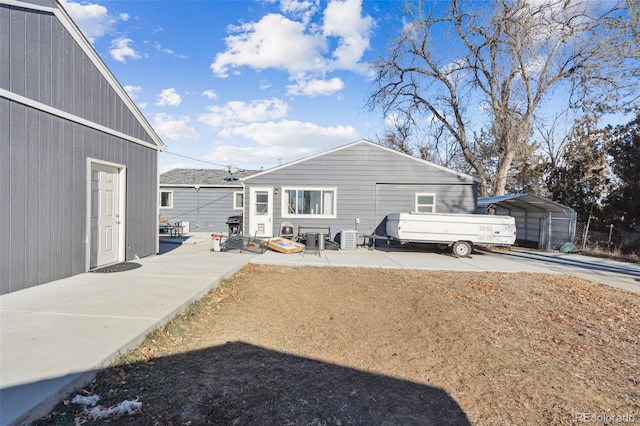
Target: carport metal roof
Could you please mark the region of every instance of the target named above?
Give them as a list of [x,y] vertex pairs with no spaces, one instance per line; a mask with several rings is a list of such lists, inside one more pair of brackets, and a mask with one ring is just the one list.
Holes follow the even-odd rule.
[[477,202],[478,208],[486,210],[493,205],[507,209],[517,209],[523,211],[538,211],[556,213],[563,213],[568,216],[575,214],[574,210],[569,207],[560,204],[551,200],[531,194],[510,194],[508,195],[479,198]]

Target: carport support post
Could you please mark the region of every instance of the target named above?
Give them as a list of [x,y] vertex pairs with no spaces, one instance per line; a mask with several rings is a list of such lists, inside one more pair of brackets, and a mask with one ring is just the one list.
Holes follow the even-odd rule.
[[551,251],[552,243],[551,245],[552,235],[552,221],[551,212],[546,212],[547,232],[546,251]]

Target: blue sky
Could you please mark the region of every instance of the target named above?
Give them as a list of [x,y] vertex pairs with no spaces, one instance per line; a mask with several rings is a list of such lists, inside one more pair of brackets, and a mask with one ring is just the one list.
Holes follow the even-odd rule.
[[179,167],[220,168],[230,164],[246,169],[268,168],[364,138],[375,141],[384,129],[380,112],[371,113],[364,107],[371,85],[370,62],[386,51],[388,38],[401,24],[400,1],[363,1],[355,0],[321,1],[272,0],[128,1],[93,0],[79,2],[66,0],[62,4],[168,146],[160,158],[160,172]]
[[[243,169],[266,169],[361,139],[377,141],[385,131],[385,120],[380,111],[369,112],[365,106],[372,87],[371,61],[386,54],[390,38],[397,36],[403,25],[402,0],[59,0],[145,115],[168,147],[160,156],[160,173],[180,167],[221,168],[230,165]],[[552,115],[566,108],[566,92],[558,88],[548,94],[546,112]],[[467,112],[478,128],[488,125],[486,112],[479,101],[470,103]],[[443,67],[454,57],[455,43],[451,42],[438,47]],[[583,2],[587,7],[607,7],[609,0]],[[629,122],[621,115],[605,120],[605,125]],[[476,0],[467,5],[482,6],[484,0]],[[430,4],[438,8],[442,3],[434,1]]]

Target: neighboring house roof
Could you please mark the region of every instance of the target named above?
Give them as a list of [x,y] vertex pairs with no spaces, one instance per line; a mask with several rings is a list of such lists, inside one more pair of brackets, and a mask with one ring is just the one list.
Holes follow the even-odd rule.
[[160,186],[191,186],[215,187],[234,186],[238,187],[242,186],[240,180],[258,172],[251,170],[241,170],[231,173],[227,170],[211,169],[174,169],[160,175]]
[[534,210],[546,212],[560,212],[569,215],[575,213],[573,209],[548,199],[531,194],[510,194],[501,196],[487,197],[479,198],[477,202],[478,208],[487,209],[492,205],[496,205],[508,209],[515,209],[523,211],[530,211]]
[[121,85],[110,71],[99,55],[68,14],[58,0],[0,0],[0,3],[21,8],[51,13],[57,18],[96,67],[118,96],[124,103],[153,141],[154,145],[129,135],[125,135],[62,111],[52,111],[55,109],[45,105],[32,105],[38,103],[0,88],[0,96],[45,110],[50,110],[57,115],[63,116],[67,119],[99,129],[139,144],[152,146],[160,151],[166,147],[164,143]]
[[446,167],[397,151],[369,141],[362,139],[324,152],[323,152],[275,167],[252,175],[243,180],[249,180],[253,178],[277,171],[290,166],[314,159],[321,156],[329,154],[352,147],[356,145],[367,145],[381,150],[385,150],[394,154],[408,158],[415,161],[457,176],[467,180],[474,181],[477,183],[482,183],[482,180],[476,177],[457,172]]

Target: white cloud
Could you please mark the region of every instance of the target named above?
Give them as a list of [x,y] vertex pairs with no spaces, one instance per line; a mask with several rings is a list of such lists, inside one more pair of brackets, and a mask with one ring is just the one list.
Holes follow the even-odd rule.
[[545,57],[541,55],[531,57],[526,64],[526,68],[528,73],[531,75],[536,74],[542,71],[542,70],[545,65]]
[[158,96],[157,101],[154,105],[163,106],[176,106],[180,105],[182,100],[180,95],[176,92],[174,88],[169,88],[163,90]]
[[223,145],[215,147],[202,158],[206,161],[215,162],[219,164],[226,164],[237,165],[241,164],[248,168],[257,170],[261,167],[268,168],[276,164],[279,158],[278,154],[274,153],[272,148],[241,147],[230,145]]
[[466,58],[458,58],[450,62],[449,62],[442,67],[440,71],[446,76],[447,80],[453,84],[457,84],[460,83],[466,79],[469,73],[468,71],[469,67]]
[[164,113],[158,113],[153,116],[154,128],[157,130],[161,137],[165,137],[171,140],[188,140],[199,139],[200,137],[199,133],[190,125],[190,120],[188,117],[174,118],[174,117]]
[[384,117],[384,121],[385,125],[389,126],[396,127],[400,122],[398,115],[396,112],[392,112]]
[[492,108],[490,103],[486,101],[480,101],[478,105],[478,111],[484,114],[487,114],[491,112]]
[[210,68],[219,77],[227,77],[230,68],[248,66],[258,70],[273,68],[285,70],[292,74],[295,74],[324,66],[321,54],[326,48],[325,42],[319,35],[307,33],[305,27],[302,23],[293,21],[279,14],[268,14],[259,21],[236,26],[229,26],[229,31],[237,34],[227,36],[226,41],[227,50],[217,54],[215,59]]
[[304,95],[308,96],[329,95],[341,91],[344,87],[344,82],[339,78],[335,77],[329,80],[321,80],[315,79],[308,81],[301,81],[294,85],[287,85],[287,94],[292,95]]
[[338,46],[333,53],[334,60],[331,66],[332,69],[344,69],[362,72],[366,72],[368,68],[367,64],[358,63],[365,51],[370,47],[369,39],[373,25],[373,19],[369,16],[362,16],[362,0],[335,0],[329,2],[324,13],[324,20],[323,31],[326,36],[333,36],[338,38]]
[[[138,86],[128,85],[124,87],[125,91],[127,92],[131,99],[135,101],[138,99],[138,95],[143,91],[141,87],[142,86]],[[136,102],[136,106],[137,105],[139,109],[143,109],[147,107],[147,103],[145,102]]]
[[220,106],[213,106],[207,107],[208,113],[200,117],[200,121],[214,127],[220,127],[252,122],[257,122],[276,119],[285,117],[288,111],[288,107],[287,103],[279,99],[273,98],[271,99],[255,100],[249,103],[238,101],[232,101]]
[[174,55],[174,51],[172,49],[163,47],[160,43],[156,42],[153,45],[153,46],[157,51],[168,54],[173,55]]
[[127,85],[123,87],[125,90],[131,98],[133,100],[137,99],[138,95],[142,92],[142,88],[139,86]]
[[204,96],[208,99],[211,100],[215,100],[217,99],[217,95],[214,90],[210,89],[203,92],[202,91],[202,96]]
[[106,7],[93,3],[79,3],[66,0],[61,0],[62,5],[85,36],[92,44],[97,39],[112,31],[113,27],[117,20],[109,13]]
[[308,23],[314,14],[318,12],[319,3],[318,1],[281,0],[280,3],[280,9],[283,13],[288,14],[301,19],[304,24]]
[[284,147],[298,151],[311,150],[318,151],[326,147],[357,139],[357,132],[352,126],[323,127],[312,123],[293,120],[282,120],[276,122],[272,121],[261,123],[251,123],[247,125],[224,129],[218,134],[223,138],[243,137],[263,146],[276,147]]
[[358,139],[357,131],[351,126],[322,127],[308,122],[282,120],[278,122],[253,123],[243,127],[238,127],[224,130],[218,135],[224,139],[232,139],[245,138],[258,143],[257,147],[240,147],[233,145],[220,145],[215,147],[203,158],[207,160],[232,164],[250,164],[257,168],[261,166],[270,167],[277,165],[280,160],[286,163],[351,142]]
[[525,34],[520,35],[527,41],[541,45],[554,42],[561,37],[568,41],[574,37],[579,37],[585,27],[593,19],[589,16],[593,14],[597,16],[605,11],[598,9],[614,7],[615,2],[607,1],[575,1],[571,2],[560,0],[525,0],[515,16],[524,21],[532,30]]
[[218,53],[210,67],[214,74],[219,77],[228,77],[231,72],[238,72],[241,67],[248,66],[258,71],[268,68],[278,69],[288,72],[290,80],[296,83],[288,87],[290,93],[314,96],[320,94],[333,93],[337,87],[338,80],[326,78],[326,74],[331,71],[344,70],[365,74],[371,73],[368,64],[360,62],[365,51],[371,47],[369,41],[374,23],[371,17],[363,14],[362,0],[331,0],[324,9],[321,23],[312,21],[312,16],[321,12],[320,1],[309,1],[281,0],[280,7],[282,14],[276,13],[267,14],[258,21],[227,27],[230,34],[225,40],[227,49]]
[[179,54],[170,48],[168,48],[164,46],[160,43],[159,42],[155,42],[145,41],[144,44],[153,47],[156,51],[182,59],[186,58],[187,56],[183,54]]
[[119,19],[124,22],[128,21],[130,18],[129,14],[125,13],[121,13],[119,16]]
[[268,89],[271,87],[271,83],[267,80],[263,80],[265,79],[259,81],[259,88],[263,90]]
[[117,61],[122,62],[126,62],[127,58],[135,59],[139,59],[140,55],[131,47],[129,45],[134,41],[128,38],[117,38],[113,40],[112,39],[110,53],[113,58]]

